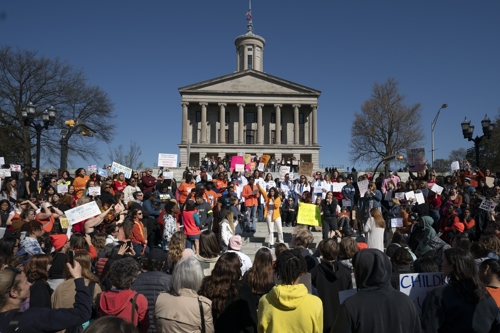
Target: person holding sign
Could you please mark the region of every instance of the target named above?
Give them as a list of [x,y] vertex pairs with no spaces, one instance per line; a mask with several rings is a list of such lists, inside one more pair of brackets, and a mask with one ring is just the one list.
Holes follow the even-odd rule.
[[500,332],[500,315],[498,307],[495,301],[489,294],[479,277],[474,259],[469,251],[459,248],[453,248],[443,251],[443,273],[450,279],[448,284],[434,289],[428,293],[423,302],[422,308],[421,325],[423,332],[440,332],[444,333],[467,332]]
[[259,190],[265,201],[264,215],[266,219],[268,227],[268,241],[270,249],[274,248],[274,227],[275,225],[277,230],[278,236],[278,243],[284,243],[283,233],[282,228],[282,222],[280,212],[281,201],[280,196],[278,192],[274,187],[270,189],[268,193],[259,185]]

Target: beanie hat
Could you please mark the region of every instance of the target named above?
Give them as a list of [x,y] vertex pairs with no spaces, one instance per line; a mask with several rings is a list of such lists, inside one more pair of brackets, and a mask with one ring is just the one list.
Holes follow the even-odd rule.
[[65,245],[68,240],[68,238],[66,234],[53,234],[55,235],[50,235],[50,239],[54,248],[56,251],[60,249]]
[[238,251],[241,249],[242,245],[242,239],[240,235],[235,235],[230,238],[229,243],[228,245],[230,249],[237,251]]

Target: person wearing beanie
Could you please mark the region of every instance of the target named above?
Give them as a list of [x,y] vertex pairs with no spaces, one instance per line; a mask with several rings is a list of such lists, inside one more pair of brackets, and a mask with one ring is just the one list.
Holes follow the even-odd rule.
[[242,243],[242,239],[240,235],[235,235],[237,236],[232,236],[229,241],[229,247],[228,245],[229,250],[226,252],[232,252],[237,253],[240,258],[240,260],[242,263],[241,269],[242,273],[242,277],[252,266],[252,262],[249,256],[242,252],[241,251]]
[[50,239],[53,245],[54,250],[51,255],[53,259],[52,264],[49,270],[49,274],[47,282],[52,289],[55,290],[59,284],[65,281],[63,275],[64,267],[66,263],[66,254],[69,247],[69,240],[66,234],[54,234],[50,235]]

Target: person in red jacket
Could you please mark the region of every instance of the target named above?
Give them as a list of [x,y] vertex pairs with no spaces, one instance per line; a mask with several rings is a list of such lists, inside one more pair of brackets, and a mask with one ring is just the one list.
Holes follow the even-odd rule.
[[156,179],[153,175],[152,177],[152,169],[150,168],[146,168],[146,175],[145,175],[141,178],[142,182],[142,189],[143,193],[152,192],[153,192],[156,184]]
[[111,290],[102,292],[99,298],[97,313],[100,317],[105,316],[114,316],[119,317],[139,328],[140,333],[146,333],[150,325],[148,306],[148,302],[145,296],[129,289],[130,288],[139,272],[139,267],[136,261],[130,257],[126,257],[115,261],[111,266],[108,276],[112,285]]
[[464,224],[460,220],[458,216],[455,212],[454,206],[452,204],[448,204],[446,208],[446,215],[441,218],[439,231],[443,233],[442,239],[450,243],[452,237],[460,233],[464,233],[465,228]]

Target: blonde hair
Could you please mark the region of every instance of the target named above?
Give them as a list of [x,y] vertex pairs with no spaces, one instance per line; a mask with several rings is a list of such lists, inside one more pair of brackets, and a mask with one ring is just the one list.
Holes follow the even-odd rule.
[[181,260],[183,251],[187,248],[186,247],[185,245],[187,237],[185,233],[181,231],[178,231],[173,234],[171,239],[168,245],[169,246],[168,257],[174,267]]
[[385,228],[386,226],[385,220],[384,219],[382,215],[377,208],[373,208],[370,210],[370,214],[373,218],[375,222],[375,225],[379,228]]
[[234,219],[234,215],[233,213],[230,209],[227,209],[224,213],[223,219],[227,220],[231,229],[233,236],[235,233]]

